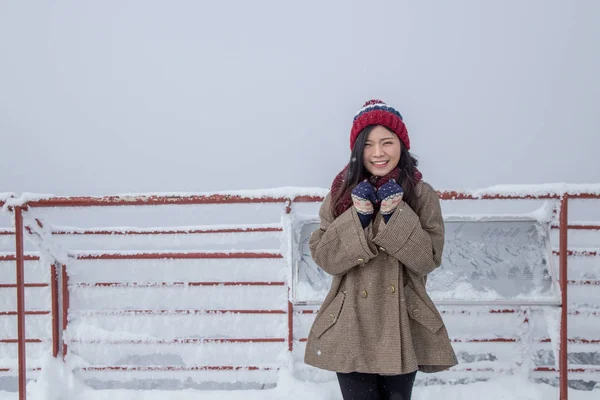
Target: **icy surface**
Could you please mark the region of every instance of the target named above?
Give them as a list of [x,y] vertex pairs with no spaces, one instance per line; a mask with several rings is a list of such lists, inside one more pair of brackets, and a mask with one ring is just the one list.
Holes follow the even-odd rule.
[[[49,357],[45,361],[45,367],[37,382],[30,382],[27,387],[29,399],[40,400],[161,400],[174,397],[172,391],[149,390],[143,391],[121,390],[93,390],[79,381],[64,364]],[[413,398],[424,400],[469,400],[474,399],[501,400],[544,400],[557,398],[558,392],[556,387],[533,383],[519,376],[495,378],[486,382],[478,382],[467,385],[436,385],[414,388]],[[278,374],[276,387],[272,389],[258,390],[208,391],[188,390],[178,391],[176,399],[181,400],[211,399],[228,400],[304,400],[308,398],[315,400],[342,400],[337,382],[309,383],[297,379],[284,367]],[[587,392],[570,390],[569,398],[573,400],[596,400],[600,394],[599,390]],[[15,400],[19,397],[14,393],[0,392],[3,400]]]
[[[550,252],[548,225],[552,213],[550,207],[542,207],[537,212],[520,215],[482,215],[470,217],[447,217],[445,243],[442,265],[431,273],[428,280],[428,289],[432,298],[437,302],[468,301],[498,301],[518,303],[525,301],[559,303],[559,295],[556,283],[557,275],[552,263],[553,258]],[[318,267],[311,257],[309,246],[310,233],[319,227],[317,223],[303,224],[299,234],[295,266],[298,270],[295,291],[296,300],[304,301],[310,304],[321,302],[329,289],[331,277]]]

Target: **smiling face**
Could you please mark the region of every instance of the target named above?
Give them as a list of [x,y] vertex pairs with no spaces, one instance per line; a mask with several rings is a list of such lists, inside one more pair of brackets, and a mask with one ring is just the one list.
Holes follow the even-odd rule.
[[365,167],[372,175],[383,176],[387,174],[397,167],[400,159],[401,151],[401,144],[398,137],[383,126],[379,125],[373,128],[369,133],[366,140],[363,152],[363,163]]

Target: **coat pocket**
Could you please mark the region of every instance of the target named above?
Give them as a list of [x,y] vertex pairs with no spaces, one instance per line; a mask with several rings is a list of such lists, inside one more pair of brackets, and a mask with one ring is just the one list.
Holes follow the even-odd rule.
[[410,285],[404,286],[407,310],[410,317],[433,333],[437,332],[444,325],[443,321],[436,311],[435,312],[427,305]]
[[342,309],[345,298],[345,292],[339,292],[326,309],[322,310],[315,321],[312,328],[312,333],[318,338],[319,338],[336,323],[338,319]]

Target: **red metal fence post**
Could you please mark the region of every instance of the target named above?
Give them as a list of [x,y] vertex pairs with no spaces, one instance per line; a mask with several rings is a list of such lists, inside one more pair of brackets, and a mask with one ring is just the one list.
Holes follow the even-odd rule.
[[[293,350],[293,313],[294,309],[293,304],[291,301],[291,282],[288,282],[288,349],[291,353]],[[290,214],[292,210],[291,208],[292,204],[292,200],[288,199],[286,202],[286,214]],[[288,250],[293,251],[292,248]]]
[[60,319],[59,312],[59,304],[58,283],[57,266],[54,262],[51,266],[51,283],[52,303],[51,307],[52,321],[52,352],[54,357],[57,357],[59,350],[60,335],[59,326]]
[[559,366],[560,392],[560,400],[568,400],[568,331],[567,327],[568,317],[568,306],[567,299],[568,277],[567,261],[568,253],[568,195],[564,195],[561,201],[560,221],[559,230],[559,251],[560,273],[561,303],[561,318]]
[[26,349],[25,320],[24,265],[24,238],[22,212],[22,207],[17,206],[14,208],[15,224],[16,250],[16,263],[17,297],[17,320],[18,342],[18,362],[19,400],[26,400]]
[[63,360],[67,354],[67,345],[65,339],[64,340],[66,330],[68,325],[69,296],[68,281],[68,275],[66,269],[66,265],[62,263],[61,268],[62,294],[62,335],[61,333],[62,341],[62,350]]
[[291,353],[293,350],[293,306],[292,302],[288,299],[288,349]]

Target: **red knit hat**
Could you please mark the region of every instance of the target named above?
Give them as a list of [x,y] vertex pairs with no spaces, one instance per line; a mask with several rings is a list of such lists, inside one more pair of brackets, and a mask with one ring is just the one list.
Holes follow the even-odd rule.
[[407,130],[400,113],[392,107],[379,100],[371,100],[366,102],[356,115],[353,122],[350,139],[350,148],[353,149],[356,140],[361,131],[366,127],[372,125],[382,125],[394,132],[399,138],[407,150],[411,149]]

